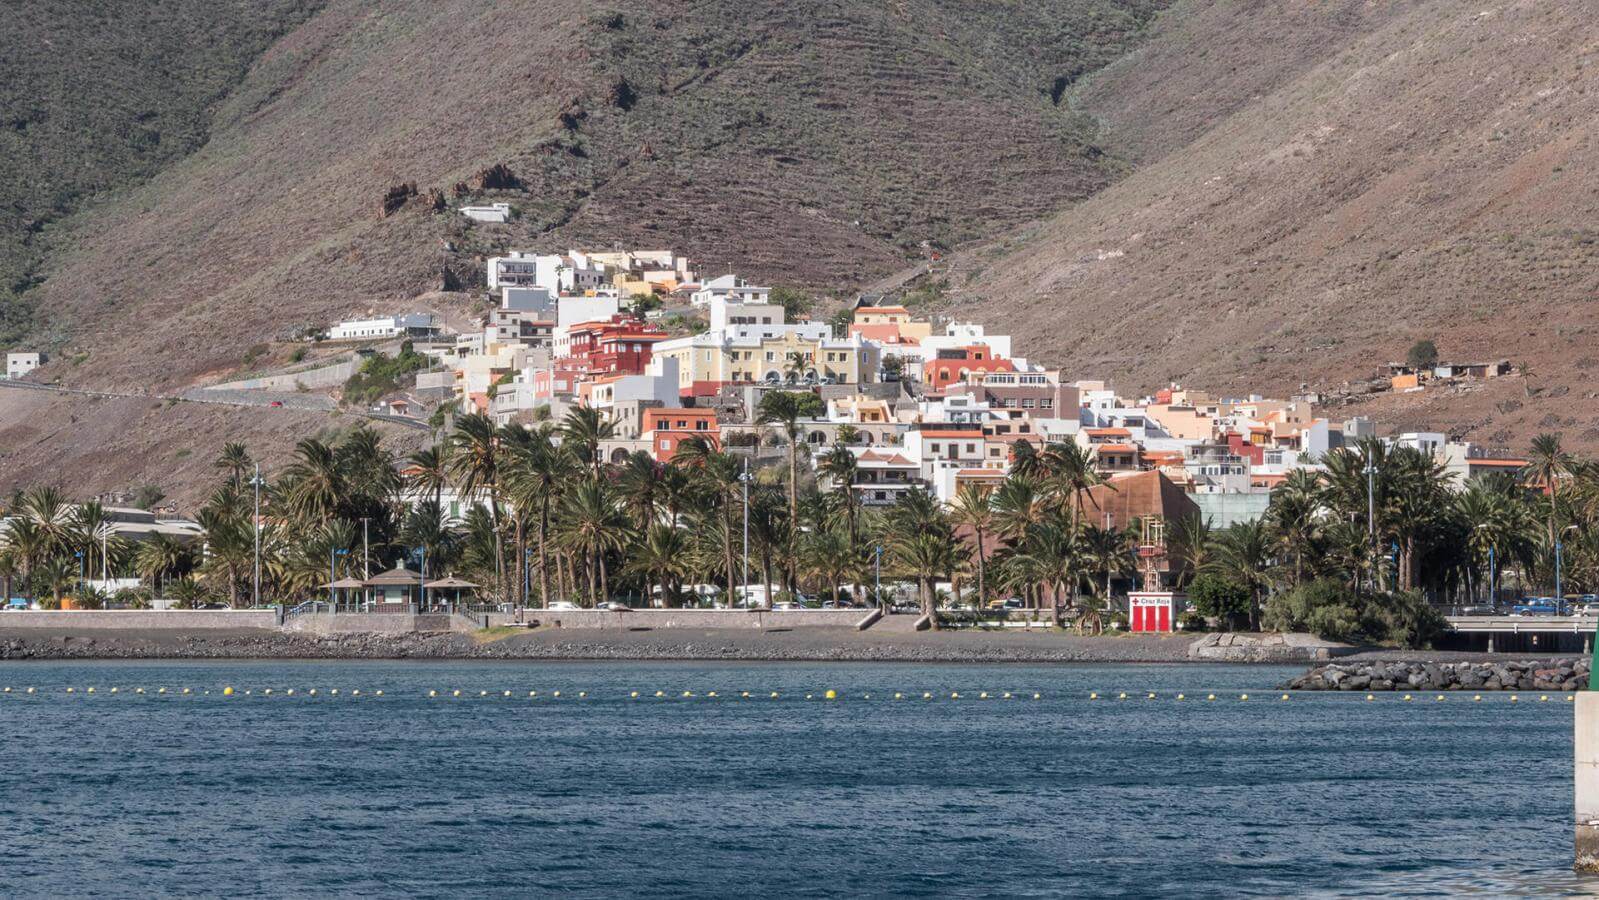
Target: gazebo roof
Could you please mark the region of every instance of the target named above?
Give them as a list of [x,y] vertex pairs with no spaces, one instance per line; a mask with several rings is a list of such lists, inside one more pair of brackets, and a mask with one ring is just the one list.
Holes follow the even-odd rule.
[[330,583],[321,585],[322,589],[358,589],[366,587],[368,583],[356,578],[347,576]]
[[454,577],[453,573],[447,577],[426,583],[425,587],[431,589],[441,588],[450,589],[459,589],[476,588],[480,585]]
[[399,585],[414,586],[420,582],[421,574],[402,566],[390,570],[374,576],[365,582],[364,585],[377,587]]

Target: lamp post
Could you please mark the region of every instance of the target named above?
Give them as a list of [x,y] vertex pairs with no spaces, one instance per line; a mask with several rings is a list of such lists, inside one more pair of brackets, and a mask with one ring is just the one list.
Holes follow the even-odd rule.
[[260,504],[260,490],[262,483],[259,464],[256,463],[251,481],[254,493],[254,505],[253,528],[254,533],[253,564],[253,606],[260,607],[261,555],[261,527]]
[[1374,500],[1376,467],[1368,448],[1367,455],[1367,461],[1364,472],[1367,477],[1368,511],[1368,535],[1371,545],[1373,564],[1372,581],[1374,590],[1378,587],[1378,574],[1376,568],[1376,559],[1378,555],[1378,549],[1375,525],[1375,507]]
[[1554,548],[1555,552],[1555,590],[1556,612],[1558,612],[1563,601],[1563,537],[1566,532],[1579,530],[1576,525],[1569,525],[1557,535]]
[[361,520],[363,527],[363,580],[370,579],[369,566],[369,531],[368,529],[369,517],[362,517]]
[[[752,479],[749,470],[749,461],[747,456],[743,462],[743,470],[739,477],[742,494],[743,514],[742,567],[741,581],[746,608],[749,604],[748,583],[749,537],[749,485]],[[763,594],[769,590],[769,586],[763,586]],[[770,605],[768,596],[766,605]]]
[[79,564],[79,573],[78,588],[80,595],[84,589],[85,569],[84,555],[83,551],[79,550],[74,552]]

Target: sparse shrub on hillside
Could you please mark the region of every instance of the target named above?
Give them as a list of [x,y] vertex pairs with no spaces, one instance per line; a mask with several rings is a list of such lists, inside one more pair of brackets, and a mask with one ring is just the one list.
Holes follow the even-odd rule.
[[1430,339],[1423,339],[1417,341],[1412,345],[1407,354],[1407,365],[1418,368],[1432,368],[1438,364],[1439,354],[1435,343]]
[[427,356],[414,352],[410,341],[403,343],[399,354],[393,358],[378,352],[365,360],[358,371],[346,381],[343,392],[344,400],[348,403],[364,405],[375,401],[400,389],[402,380],[418,371],[425,369],[431,364]]
[[815,300],[811,295],[797,288],[786,286],[774,286],[770,293],[770,302],[780,304],[789,320],[794,321],[797,317],[809,313],[814,306]]

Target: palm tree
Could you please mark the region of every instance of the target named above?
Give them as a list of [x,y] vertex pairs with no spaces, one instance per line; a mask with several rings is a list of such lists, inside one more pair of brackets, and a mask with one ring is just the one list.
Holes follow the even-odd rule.
[[916,580],[923,614],[928,620],[931,630],[940,630],[935,588],[938,576],[949,571],[954,565],[953,545],[944,535],[927,532],[915,532],[903,536],[891,543],[895,559],[901,567],[913,574]]
[[531,432],[528,440],[511,445],[505,481],[512,504],[523,510],[536,510],[540,603],[547,606],[551,596],[549,582],[549,546],[552,512],[560,501],[571,475],[580,467],[567,449],[552,442],[550,427],[546,424]]
[[37,583],[41,583],[50,591],[53,601],[52,608],[60,609],[64,589],[78,578],[78,566],[66,556],[57,555],[48,558],[39,564],[32,576]]
[[559,431],[564,445],[571,445],[573,454],[587,467],[592,466],[593,477],[598,477],[602,467],[599,447],[601,443],[614,437],[617,426],[598,409],[585,406],[578,406],[570,409],[560,424]]
[[336,451],[328,445],[313,438],[304,438],[296,444],[295,459],[284,471],[282,496],[286,509],[292,517],[305,524],[322,525],[332,521],[345,498],[346,487]]
[[1285,479],[1272,489],[1267,514],[1272,536],[1281,552],[1293,559],[1290,583],[1297,586],[1303,580],[1305,555],[1313,550],[1313,544],[1319,532],[1321,507],[1321,488],[1319,474],[1309,469],[1300,468],[1290,471]]
[[607,596],[605,556],[608,552],[621,549],[626,540],[627,519],[615,503],[606,484],[597,480],[584,480],[566,498],[563,511],[566,538],[572,548],[589,559],[589,574],[591,605],[597,604],[602,596]]
[[[756,425],[780,425],[788,444],[788,484],[790,521],[799,522],[798,485],[798,455],[801,442],[800,419],[816,415],[819,411],[819,401],[815,394],[789,391],[772,391],[762,395],[757,408]],[[788,550],[791,560],[794,554],[792,539]]]
[[165,577],[185,570],[190,557],[188,549],[168,535],[159,533],[140,543],[135,553],[134,565],[137,573],[149,583],[156,596],[161,596],[161,582]]
[[1547,529],[1547,542],[1552,551],[1557,538],[1557,510],[1561,480],[1572,471],[1574,459],[1563,449],[1560,435],[1545,433],[1535,437],[1532,443],[1529,459],[1522,476],[1529,485],[1546,489],[1548,496]]
[[993,490],[991,486],[968,481],[959,488],[950,507],[951,516],[956,525],[963,526],[972,531],[975,539],[975,557],[978,588],[978,604],[980,608],[988,601],[986,574],[986,536],[993,532],[996,516],[993,506]]
[[1270,587],[1268,573],[1272,562],[1271,541],[1267,527],[1262,520],[1235,523],[1220,532],[1216,539],[1216,557],[1211,567],[1232,581],[1249,588],[1251,599],[1250,622],[1252,631],[1260,628],[1261,594]]
[[448,487],[450,479],[450,470],[448,452],[448,444],[426,448],[413,452],[408,459],[409,475],[412,485],[419,493],[430,494],[435,506],[441,506],[443,491]]
[[461,494],[473,501],[483,492],[493,533],[494,570],[497,583],[503,589],[506,583],[500,508],[500,434],[492,421],[483,413],[470,413],[459,418],[451,435],[452,453],[450,463],[451,472],[459,483]]
[[1179,586],[1210,566],[1214,539],[1213,531],[1208,519],[1196,512],[1173,520],[1167,536],[1168,557],[1179,564]]
[[659,587],[663,605],[670,605],[677,596],[681,582],[691,569],[690,551],[688,539],[682,531],[662,523],[652,523],[640,539],[632,544],[628,553],[625,571],[644,579],[646,597],[650,594],[652,586]]
[[801,555],[801,566],[804,571],[817,579],[819,587],[824,590],[835,600],[839,599],[838,587],[843,578],[859,568],[849,535],[834,529],[825,529],[808,534],[802,546]]
[[243,487],[245,474],[251,470],[254,463],[244,444],[237,442],[228,442],[214,463],[214,467],[227,473],[229,483],[237,490]]

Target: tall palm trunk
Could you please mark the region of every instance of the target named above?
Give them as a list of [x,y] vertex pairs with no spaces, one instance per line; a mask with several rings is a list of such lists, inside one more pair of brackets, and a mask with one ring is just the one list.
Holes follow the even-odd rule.
[[609,595],[607,581],[607,570],[604,558],[604,554],[602,550],[596,556],[599,574],[600,600],[609,601]]
[[986,561],[984,553],[984,531],[980,526],[974,529],[977,542],[977,565],[978,603],[980,607],[986,603],[988,599],[986,591]]

